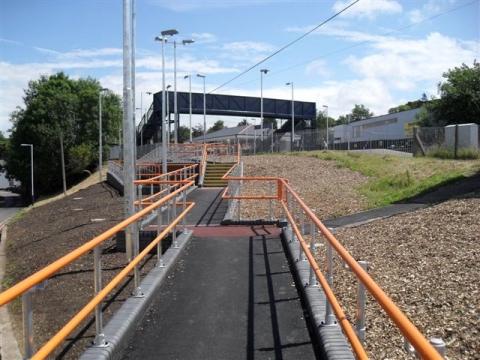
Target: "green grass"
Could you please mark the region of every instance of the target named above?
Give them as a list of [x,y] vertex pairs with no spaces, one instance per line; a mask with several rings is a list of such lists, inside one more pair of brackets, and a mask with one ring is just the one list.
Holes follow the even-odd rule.
[[[439,147],[434,147],[427,152],[427,156],[443,159],[455,159],[454,148]],[[462,148],[457,150],[457,159],[465,160],[480,159],[480,151],[476,149],[470,148]]]
[[369,207],[379,207],[410,198],[439,185],[463,178],[472,175],[480,170],[480,161],[468,160],[463,161],[451,160],[444,160],[433,158],[400,157],[388,155],[383,155],[338,151],[312,151],[292,154],[296,156],[308,156],[330,161],[335,161],[338,167],[345,168],[358,172],[368,177],[368,182],[358,185],[352,184],[360,194],[364,195],[367,199]]

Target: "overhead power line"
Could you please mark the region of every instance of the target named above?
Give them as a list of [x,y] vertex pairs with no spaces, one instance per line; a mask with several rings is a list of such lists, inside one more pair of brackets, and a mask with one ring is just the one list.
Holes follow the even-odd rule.
[[341,14],[361,0],[356,0],[338,12],[328,18],[310,30],[285,45],[276,51],[255,64],[251,66],[234,77],[217,87],[208,93],[210,94],[225,86],[230,83],[249,72],[258,66],[281,52],[304,38],[319,28],[332,20]]
[[[282,73],[297,67],[313,62],[313,61],[328,57],[351,49],[365,45],[372,42],[371,40],[366,40],[344,47],[336,49],[331,51],[300,62],[277,70],[272,70],[269,76],[271,77]],[[442,16],[461,9],[476,3],[480,4],[480,0],[474,0],[469,2],[450,8],[442,12],[437,13],[420,21],[404,26],[379,34],[375,34],[378,36],[388,36],[392,34],[401,32],[408,29],[422,24]],[[256,79],[252,79],[238,84],[240,86],[248,84],[257,81]]]

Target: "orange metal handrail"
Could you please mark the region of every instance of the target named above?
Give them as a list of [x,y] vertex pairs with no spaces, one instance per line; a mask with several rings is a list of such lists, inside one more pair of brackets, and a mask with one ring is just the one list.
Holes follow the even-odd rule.
[[74,250],[18,283],[0,294],[0,306],[7,304],[33,287],[41,283],[50,277],[59,270],[68,265],[81,256],[93,249],[100,244],[105,241],[155,209],[175,197],[176,195],[194,184],[194,181],[184,185],[163,198],[143,209],[126,219]]
[[44,359],[58,347],[75,329],[101,302],[139,263],[171,230],[182,220],[195,204],[196,203],[190,203],[190,205],[176,217],[174,221],[168,226],[149,244],[122,270],[94,297],[59,331],[32,357],[32,360],[37,360]]
[[287,192],[291,194],[300,207],[316,226],[339,255],[354,273],[359,280],[376,300],[422,358],[437,360],[442,360],[441,356],[416,327],[394,303],[391,299],[340,243],[297,194],[288,183],[286,179],[275,177],[232,177],[228,176],[238,164],[238,162],[228,171],[222,179],[226,180],[247,181],[277,181],[278,187],[276,196],[240,195],[228,195],[228,186],[223,193],[223,198],[240,200],[255,199],[255,200],[276,198],[282,206],[309,262],[313,269],[318,280],[325,292],[327,298],[333,309],[342,328],[358,358],[363,359],[367,358],[366,352],[345,316],[328,283],[321,272],[294,220],[286,203]]

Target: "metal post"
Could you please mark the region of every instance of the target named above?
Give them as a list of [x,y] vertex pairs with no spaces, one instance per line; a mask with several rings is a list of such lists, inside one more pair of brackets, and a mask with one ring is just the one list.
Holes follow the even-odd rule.
[[[103,333],[103,324],[102,303],[100,302],[95,308],[95,325],[96,335],[94,341],[94,345],[98,347],[103,347],[108,346]],[[99,245],[94,248],[94,291],[96,296],[101,290],[102,288],[102,279],[101,256],[101,250]]]
[[[131,0],[124,0],[123,5],[123,98],[123,164],[124,194],[125,218],[134,214],[134,205],[135,191],[133,182],[135,177],[134,158],[134,132],[132,119],[133,115],[132,72],[132,60],[133,54],[131,50],[132,46],[132,11]],[[126,232],[126,252],[127,260],[130,260],[132,256],[132,227],[130,226]]]
[[[331,245],[327,240],[327,281],[330,287],[333,286],[333,250]],[[335,317],[332,311],[331,306],[327,298],[326,301],[326,316],[325,321],[326,325],[333,325],[335,321]]]
[[[187,192],[185,189],[182,193],[182,211],[184,212],[186,210],[186,206]],[[186,216],[184,216],[182,220],[183,230],[183,232],[186,232],[187,228],[186,227]]]
[[161,45],[162,51],[162,172],[163,174],[167,173],[167,155],[166,126],[166,95],[165,90],[166,92],[165,85],[165,59],[164,52],[165,42],[166,40],[164,35],[161,39],[162,47]]
[[[315,256],[316,244],[315,246],[316,228],[315,223],[311,222],[310,227],[311,242],[310,243],[310,250],[313,256]],[[313,268],[311,265],[309,271],[309,286],[318,286],[315,273]]]
[[33,315],[31,295],[32,295],[32,290],[27,290],[22,296],[22,307],[23,327],[24,349],[24,353],[25,359],[30,359],[33,354]]
[[102,161],[103,163],[102,154],[102,126],[102,90],[100,90],[99,95],[99,166],[98,164],[99,170],[99,181],[102,182]]
[[[157,250],[157,261],[156,266],[159,267],[164,267],[163,258],[162,256],[161,241],[159,241],[156,248]],[[162,206],[161,206],[157,208],[157,236],[161,233],[162,221]],[[159,184],[159,190],[161,191],[163,190],[163,186]]]
[[[274,219],[273,210],[273,199],[270,199],[269,204],[269,219],[272,221]],[[270,195],[274,195],[274,185],[272,181],[270,184]]]
[[203,109],[204,125],[203,140],[203,144],[207,143],[206,142],[206,130],[207,132],[206,123],[206,99],[205,80],[205,75],[203,78]]
[[325,107],[326,124],[326,144],[327,142],[326,148],[328,151],[329,147],[329,132],[328,115],[328,107],[327,105],[323,105],[324,109]]
[[431,337],[429,340],[430,344],[434,347],[441,356],[445,358],[446,352],[446,345],[444,341],[440,338]]
[[294,112],[294,85],[292,81],[291,85],[292,91],[292,132],[291,147],[291,151],[295,150],[294,149],[295,133],[295,128],[294,121],[295,117]]
[[169,96],[169,89],[171,86],[172,85],[168,85],[166,89],[166,101],[167,119],[167,125],[167,146],[168,148],[170,144],[171,126],[170,115]]
[[178,121],[179,121],[178,117],[177,104],[177,79],[176,58],[176,42],[175,39],[173,43],[174,49],[174,143],[177,144],[178,142]]
[[[365,339],[365,330],[366,332],[365,323],[365,319],[366,315],[365,311],[366,301],[366,292],[365,287],[362,282],[359,281],[358,287],[357,300],[356,323],[355,328],[356,326],[356,332],[359,339],[362,344],[364,343]],[[358,263],[365,271],[368,267],[368,263],[365,261],[358,261]]]
[[189,81],[189,131],[189,140],[191,144],[192,142],[192,99],[191,80],[191,75],[188,75]]
[[[137,264],[134,268],[134,286],[133,297],[144,297],[143,293],[140,287],[140,274],[139,267]],[[131,225],[135,235],[132,239],[133,243],[133,258],[137,257],[139,253],[139,229],[138,222]],[[140,199],[142,198],[143,186],[139,185],[138,187],[137,198]]]
[[65,165],[64,156],[63,137],[63,133],[64,132],[60,131],[60,141],[61,159],[62,177],[63,189],[63,193],[65,197],[66,195],[66,182]]
[[[302,210],[300,208],[300,214],[299,219],[300,225],[300,229],[302,237],[305,235],[305,217]],[[302,242],[298,238],[299,244],[299,261],[306,261],[306,256],[302,246]]]

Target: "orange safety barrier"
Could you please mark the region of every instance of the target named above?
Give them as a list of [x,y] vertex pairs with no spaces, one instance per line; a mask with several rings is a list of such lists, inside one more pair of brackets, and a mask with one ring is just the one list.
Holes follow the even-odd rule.
[[421,357],[425,359],[442,360],[441,356],[418,329],[394,303],[391,299],[341,244],[291,187],[286,179],[275,177],[237,176],[229,176],[239,164],[238,160],[225,175],[222,180],[243,182],[244,181],[275,181],[277,185],[276,195],[230,195],[228,186],[223,193],[222,198],[232,200],[261,200],[274,199],[279,202],[296,236],[300,242],[303,251],[335,314],[339,323],[351,346],[358,359],[368,359],[364,348],[352,326],[347,319],[341,306],[322,272],[302,235],[288,206],[287,199],[288,194],[295,200],[305,214],[349,267],[360,281],[380,305]]

